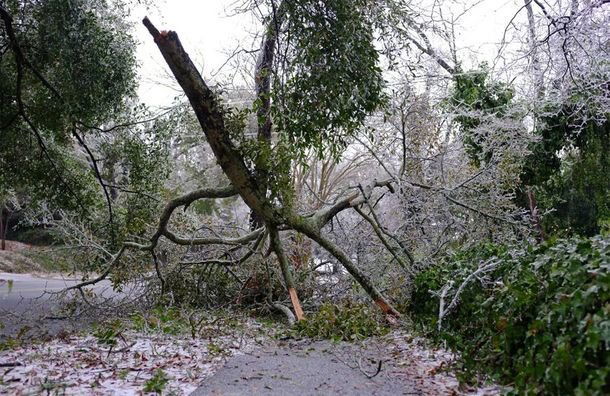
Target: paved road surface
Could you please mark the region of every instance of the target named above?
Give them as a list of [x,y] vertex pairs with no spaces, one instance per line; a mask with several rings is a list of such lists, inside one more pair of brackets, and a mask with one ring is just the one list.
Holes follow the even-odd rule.
[[[79,318],[65,319],[65,313],[61,312],[63,305],[58,295],[53,293],[58,292],[71,285],[77,284],[78,280],[56,276],[52,277],[46,277],[24,274],[0,273],[0,340],[10,336],[14,337],[20,334],[24,336],[38,336],[46,334],[55,334],[62,331],[70,331],[77,330],[92,321]],[[106,282],[91,287],[96,293],[108,296],[113,293]]]

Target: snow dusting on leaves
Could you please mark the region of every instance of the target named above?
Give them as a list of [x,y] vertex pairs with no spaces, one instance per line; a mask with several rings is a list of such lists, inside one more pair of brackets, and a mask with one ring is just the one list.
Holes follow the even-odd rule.
[[388,351],[395,366],[393,373],[414,382],[421,394],[426,395],[471,395],[484,396],[499,395],[503,393],[503,388],[497,385],[487,385],[477,388],[472,387],[464,388],[451,370],[451,366],[457,361],[458,356],[450,351],[440,348],[432,349],[427,345],[426,340],[401,331],[396,331],[388,335]]
[[[210,375],[230,356],[246,352],[252,349],[253,343],[235,335],[216,337],[212,340],[193,339],[185,336],[171,336],[163,334],[145,335],[130,331],[124,333],[116,345],[111,349],[106,345],[100,344],[99,339],[93,336],[77,336],[54,340],[44,344],[36,344],[2,352],[0,356],[1,369],[0,374],[0,394],[33,394],[47,391],[74,394],[115,395],[133,395],[142,394],[146,383],[161,369],[168,380],[163,391],[175,394],[188,394],[195,390],[203,379]],[[5,367],[13,363],[15,367]]]

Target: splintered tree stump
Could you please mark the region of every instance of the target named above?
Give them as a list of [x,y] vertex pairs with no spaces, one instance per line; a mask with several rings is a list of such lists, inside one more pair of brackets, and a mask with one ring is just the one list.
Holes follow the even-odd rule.
[[291,301],[292,304],[295,312],[295,315],[297,319],[297,321],[300,321],[304,319],[304,313],[301,306],[300,301],[298,297],[297,292],[295,288],[289,288],[289,293]]

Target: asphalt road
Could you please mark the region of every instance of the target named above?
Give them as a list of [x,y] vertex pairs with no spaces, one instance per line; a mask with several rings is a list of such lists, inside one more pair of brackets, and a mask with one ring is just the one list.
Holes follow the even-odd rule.
[[[64,312],[65,302],[59,292],[69,286],[77,284],[80,280],[53,276],[45,277],[27,274],[0,273],[0,341],[9,337],[40,337],[46,335],[54,335],[62,331],[73,332],[92,322],[92,318],[72,317]],[[98,284],[90,287],[94,293],[108,297],[114,294],[111,289],[108,282],[101,282]]]

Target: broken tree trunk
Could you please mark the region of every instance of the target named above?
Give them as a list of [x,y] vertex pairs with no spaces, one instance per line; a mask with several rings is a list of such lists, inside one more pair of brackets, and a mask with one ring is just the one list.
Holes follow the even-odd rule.
[[534,193],[530,187],[527,187],[527,195],[529,208],[531,217],[539,236],[539,241],[546,241],[546,235],[542,226],[536,201]]
[[268,225],[271,246],[278,259],[284,280],[290,296],[291,302],[293,306],[297,320],[299,321],[305,318],[298,296],[293,280],[289,265],[289,262],[284,251],[277,227],[274,225]]
[[170,69],[189,100],[201,127],[214,154],[220,166],[246,204],[260,216],[266,219],[273,219],[275,214],[271,205],[265,198],[265,194],[259,190],[255,178],[251,175],[240,154],[234,146],[225,127],[224,111],[217,98],[204,81],[199,72],[184,49],[176,33],[172,31],[159,32],[148,18],[144,18],[143,23],[148,29]]
[[[396,316],[401,316],[381,294],[367,277],[362,273],[342,250],[321,235],[320,229],[332,216],[344,208],[349,207],[349,200],[342,206],[337,206],[331,210],[324,211],[324,221],[313,221],[294,214],[287,208],[275,208],[266,195],[266,188],[258,185],[256,177],[248,169],[242,156],[231,140],[225,126],[224,110],[215,94],[209,88],[181,44],[177,34],[172,31],[158,31],[148,18],[144,18],[143,22],[157,45],[161,53],[188,99],[211,148],[221,168],[237,192],[254,213],[268,226],[276,227],[282,225],[301,232],[330,252],[346,269],[371,297],[384,313]],[[295,288],[287,285],[297,316],[303,315]],[[280,246],[279,250],[275,250],[279,260],[287,265],[288,261]]]

